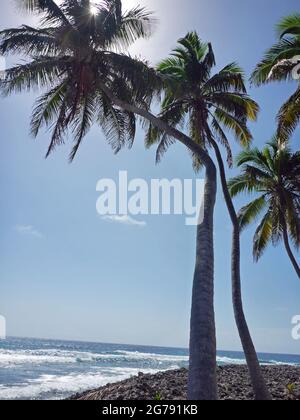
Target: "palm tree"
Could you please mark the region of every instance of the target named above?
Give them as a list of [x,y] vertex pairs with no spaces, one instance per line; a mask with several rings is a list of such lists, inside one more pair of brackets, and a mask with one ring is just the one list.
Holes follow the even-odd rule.
[[242,192],[258,193],[258,197],[240,210],[239,218],[241,229],[243,229],[254,221],[263,213],[263,216],[255,233],[253,248],[254,260],[259,261],[270,241],[276,246],[283,239],[287,253],[298,276],[300,279],[300,268],[292,251],[289,237],[297,249],[300,245],[300,152],[293,153],[289,148],[281,148],[276,138],[262,150],[254,149],[242,153],[238,156],[237,164],[242,170],[242,174],[229,181],[229,188],[232,198]]
[[[228,190],[224,164],[217,142],[226,147],[228,164],[232,166],[232,156],[230,144],[226,134],[226,130],[233,132],[238,141],[244,146],[248,146],[252,138],[246,123],[248,118],[255,120],[258,110],[258,105],[250,99],[246,92],[242,70],[234,63],[230,64],[216,74],[212,75],[212,70],[215,64],[215,58],[211,44],[206,44],[201,41],[196,33],[192,32],[178,42],[178,46],[173,52],[172,56],[159,64],[158,69],[166,81],[165,97],[162,106],[161,118],[172,126],[184,127],[187,123],[191,138],[206,151],[212,146],[215,151],[220,171],[223,190],[228,209],[234,228],[233,236],[232,271],[233,302],[236,321],[249,367],[256,399],[269,399],[270,397],[265,384],[243,310],[240,275],[240,234],[238,218]],[[159,160],[174,140],[154,127],[150,127],[146,142],[148,146],[158,142],[157,161]],[[202,357],[206,344],[192,334],[190,344],[190,357],[192,361]],[[189,397],[197,397],[194,392],[195,386],[194,380],[206,382],[206,372],[197,370],[196,375],[191,371],[189,382]],[[197,311],[202,310],[199,304],[193,309],[191,321],[191,332],[197,321]],[[193,155],[193,166],[198,171],[202,163],[197,156]],[[194,282],[194,295],[198,294],[197,288],[202,286]]]
[[125,145],[131,146],[135,136],[136,115],[148,121],[154,127],[181,142],[202,162],[206,170],[204,217],[202,223],[198,227],[198,239],[195,282],[197,284],[193,308],[199,304],[192,335],[199,337],[205,348],[200,359],[190,361],[192,374],[200,369],[208,373],[205,382],[195,382],[195,395],[200,399],[217,399],[216,378],[216,346],[213,301],[214,268],[213,221],[216,193],[216,167],[206,151],[189,137],[150,112],[151,99],[161,90],[162,84],[161,77],[144,62],[134,59],[126,54],[127,47],[138,38],[150,36],[153,19],[153,15],[143,8],[137,7],[123,14],[121,0],[102,0],[91,13],[92,2],[88,0],[65,0],[58,6],[54,0],[19,0],[20,4],[28,11],[36,13],[41,19],[41,23],[37,28],[24,25],[20,28],[11,28],[0,32],[0,53],[4,55],[12,54],[25,55],[27,62],[8,69],[1,83],[1,90],[4,95],[35,89],[44,91],[38,99],[31,120],[31,131],[35,137],[43,126],[51,130],[51,141],[47,152],[47,156],[63,141],[70,130],[76,142],[69,157],[72,162],[91,126],[95,123],[99,123],[116,153]]
[[[59,6],[52,0],[20,0],[23,7],[40,15],[43,23],[37,28],[24,25],[20,28],[7,29],[0,32],[0,54],[5,55],[12,53],[30,57],[25,64],[18,65],[7,70],[1,88],[3,95],[9,95],[15,92],[37,88],[43,92],[36,102],[31,121],[31,132],[35,138],[44,125],[51,130],[51,141],[47,152],[47,156],[62,142],[68,130],[72,131],[75,143],[69,159],[73,160],[84,137],[94,123],[98,123],[105,132],[107,138],[116,152],[125,145],[131,146],[135,133],[135,118],[133,113],[121,110],[114,106],[104,93],[98,86],[98,79],[111,79],[112,89],[117,90],[122,98],[130,97],[132,93],[120,77],[119,70],[128,71],[127,77],[136,77],[136,89],[141,78],[136,73],[145,71],[145,65],[114,52],[119,49],[126,48],[138,38],[150,36],[153,17],[151,13],[139,6],[122,15],[121,2],[117,0],[104,0],[97,8],[99,13],[92,13],[92,3],[88,0],[75,1],[67,0]],[[153,77],[151,81],[151,93],[145,84],[142,93],[135,92],[136,103],[143,106],[150,100],[154,85],[158,79]],[[151,72],[147,70],[147,75],[151,78]]]
[[[251,78],[252,82],[257,85],[265,84],[274,81],[282,81],[295,79],[300,80],[299,68],[300,60],[300,14],[296,14],[285,17],[281,20],[277,26],[279,41],[266,52],[261,62],[256,67]],[[298,86],[296,91],[281,108],[278,114],[278,131],[277,135],[280,142],[285,143],[291,136],[299,123],[300,117],[300,86],[298,81]]]

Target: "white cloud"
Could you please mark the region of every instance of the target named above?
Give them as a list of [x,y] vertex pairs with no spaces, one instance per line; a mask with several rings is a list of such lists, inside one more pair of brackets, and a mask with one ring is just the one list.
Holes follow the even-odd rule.
[[38,238],[42,238],[43,236],[40,232],[31,225],[18,225],[14,228],[16,232],[22,235],[27,235],[32,236]]
[[146,226],[146,222],[144,221],[139,221],[135,219],[128,215],[114,215],[108,216],[110,215],[106,216],[103,216],[102,219],[108,221],[112,222],[117,223],[134,226],[138,226],[142,227]]

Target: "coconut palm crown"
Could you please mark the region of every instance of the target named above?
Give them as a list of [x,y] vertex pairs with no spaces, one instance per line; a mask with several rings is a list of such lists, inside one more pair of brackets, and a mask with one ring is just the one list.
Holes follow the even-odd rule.
[[[247,123],[248,119],[255,120],[259,109],[257,104],[247,95],[243,72],[236,63],[231,63],[215,74],[211,73],[216,63],[212,44],[202,42],[196,32],[191,32],[178,41],[178,47],[174,49],[172,55],[158,65],[158,72],[163,76],[165,83],[165,96],[162,104],[161,117],[170,125],[183,128],[187,126],[191,138],[205,150],[209,149],[212,140],[217,140],[226,148],[228,164],[232,166],[232,156],[230,142],[227,136],[227,131],[233,132],[237,140],[244,146],[248,146],[252,139]],[[147,147],[158,142],[157,161],[159,161],[164,153],[174,141],[174,139],[150,126],[146,141]],[[197,171],[201,166],[199,159],[194,156],[194,167]]]
[[288,147],[283,148],[278,145],[278,141],[276,138],[261,151],[257,148],[243,152],[237,157],[237,164],[242,170],[242,174],[230,180],[229,185],[230,192],[233,197],[243,192],[250,193],[257,193],[258,197],[240,210],[239,217],[241,229],[245,228],[262,215],[261,219],[254,236],[253,254],[256,261],[262,256],[267,246],[271,243],[276,246],[283,238],[288,253],[299,276],[300,272],[298,264],[292,255],[289,243],[289,237],[297,249],[300,245],[300,152],[293,153]]
[[51,141],[48,149],[47,156],[53,151],[56,146],[64,142],[67,132],[71,130],[75,143],[69,159],[73,160],[84,137],[94,123],[99,123],[116,153],[125,145],[131,146],[135,135],[136,122],[134,114],[114,106],[100,87],[99,81],[104,83],[123,100],[130,100],[143,107],[149,106],[158,79],[145,63],[132,58],[125,54],[126,50],[136,39],[150,37],[155,20],[153,14],[140,6],[123,13],[121,0],[103,0],[95,4],[89,0],[65,0],[59,5],[53,0],[19,0],[19,4],[28,11],[37,15],[40,19],[38,28],[24,25],[19,28],[6,29],[0,32],[0,55],[16,54],[24,56],[26,61],[7,70],[1,84],[1,91],[3,95],[35,89],[43,93],[37,100],[32,114],[31,131],[33,136],[37,136],[43,126],[51,130]]
[[289,140],[298,125],[300,118],[300,86],[299,82],[300,78],[300,22],[300,14],[297,13],[286,17],[281,20],[277,26],[278,42],[269,49],[256,67],[252,75],[251,80],[257,86],[275,81],[296,80],[298,85],[294,94],[284,103],[279,112],[277,117],[278,121],[278,131],[277,135],[280,142],[284,143]]

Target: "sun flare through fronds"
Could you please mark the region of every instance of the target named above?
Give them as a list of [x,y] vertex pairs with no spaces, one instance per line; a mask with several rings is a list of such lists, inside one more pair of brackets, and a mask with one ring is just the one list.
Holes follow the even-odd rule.
[[90,7],[90,11],[91,15],[96,16],[98,14],[99,10],[96,4],[97,3],[91,3]]
[[128,48],[138,39],[151,36],[155,20],[152,12],[139,6],[127,11],[123,11],[121,0],[82,1],[65,0],[58,2],[51,0],[19,0],[20,4],[29,12],[40,18],[39,25],[35,27],[24,26],[0,31],[0,55],[6,56],[13,54],[29,57],[31,61],[8,68],[0,86],[1,92],[5,97],[14,92],[36,89],[44,92],[37,100],[32,114],[31,125],[31,133],[35,138],[42,127],[51,130],[51,140],[46,156],[50,154],[56,147],[64,142],[68,131],[73,132],[74,144],[70,157],[73,160],[83,139],[94,123],[98,123],[106,135],[107,139],[116,153],[124,146],[131,146],[135,136],[136,123],[134,114],[124,111],[113,105],[103,90],[103,86],[108,87],[124,99],[129,98],[141,106],[147,107],[151,101],[153,90],[148,78],[152,77],[158,80],[154,71],[150,71],[144,62],[130,57],[127,53]]

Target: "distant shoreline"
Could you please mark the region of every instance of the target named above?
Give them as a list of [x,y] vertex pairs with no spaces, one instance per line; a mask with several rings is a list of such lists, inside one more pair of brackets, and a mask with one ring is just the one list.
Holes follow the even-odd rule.
[[[154,400],[158,399],[165,400],[187,400],[187,368],[173,371],[161,372],[153,375],[140,373],[139,375],[123,381],[107,385],[97,389],[88,391],[72,396],[69,400]],[[281,365],[283,366],[263,366],[262,369],[267,382],[268,387],[274,400],[300,400],[300,366]],[[254,400],[247,367],[243,366],[230,365],[226,366],[218,367],[218,375],[219,397],[222,400]]]

